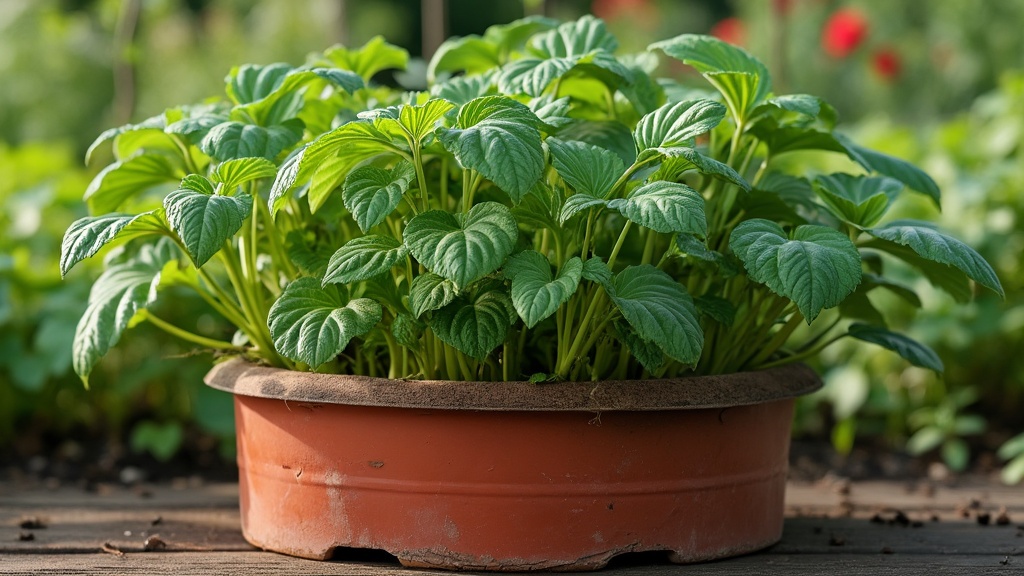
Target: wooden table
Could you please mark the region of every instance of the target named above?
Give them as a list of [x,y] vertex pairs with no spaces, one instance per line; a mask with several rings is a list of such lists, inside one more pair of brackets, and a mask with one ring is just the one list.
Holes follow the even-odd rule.
[[[702,565],[676,566],[650,554],[617,560],[603,575],[679,575],[818,574],[842,575],[879,574],[1024,574],[1024,490],[975,479],[950,487],[921,483],[824,481],[813,484],[790,482],[787,494],[787,518],[782,542],[764,552]],[[249,546],[240,535],[236,485],[182,481],[160,486],[47,487],[26,483],[0,483],[0,574],[9,574],[285,575],[349,574],[354,575],[439,574],[443,572],[409,570],[388,559],[373,555],[328,562],[314,562],[261,551]]]

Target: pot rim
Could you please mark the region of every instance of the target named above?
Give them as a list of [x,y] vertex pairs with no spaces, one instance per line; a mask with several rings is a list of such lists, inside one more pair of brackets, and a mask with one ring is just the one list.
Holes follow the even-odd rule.
[[501,382],[463,382],[377,378],[368,376],[308,373],[256,365],[238,357],[214,366],[203,380],[212,388],[239,395],[308,403],[401,408],[481,411],[574,412],[684,410],[718,408],[756,404],[805,395],[822,387],[820,377],[805,364],[791,364],[759,371],[665,379],[560,382],[537,384],[525,381]]

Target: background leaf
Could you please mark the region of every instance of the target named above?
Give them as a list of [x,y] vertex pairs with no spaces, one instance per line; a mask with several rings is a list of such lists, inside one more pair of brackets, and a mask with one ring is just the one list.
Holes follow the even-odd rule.
[[176,183],[185,175],[168,157],[158,154],[136,156],[125,160],[112,163],[95,176],[86,190],[84,197],[93,213],[102,214],[118,210],[127,201],[158,185]]
[[552,164],[564,180],[578,192],[601,198],[607,197],[616,181],[626,171],[618,155],[602,148],[577,141],[563,141],[550,136],[546,141],[552,155]]
[[158,234],[166,231],[164,214],[162,208],[137,215],[110,214],[93,217],[84,217],[71,224],[64,236],[61,247],[60,270],[63,277],[77,263],[96,254],[103,246],[115,240],[126,240],[147,234]]

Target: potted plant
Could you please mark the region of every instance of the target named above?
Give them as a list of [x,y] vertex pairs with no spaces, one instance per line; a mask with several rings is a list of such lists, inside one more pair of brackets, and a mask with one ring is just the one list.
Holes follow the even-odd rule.
[[[227,101],[173,108],[154,118],[105,132],[93,147],[112,140],[116,159],[91,184],[85,196],[95,215],[73,223],[63,242],[62,272],[111,243],[122,245],[95,284],[75,341],[75,368],[83,378],[131,324],[145,320],[232,360],[216,364],[207,383],[235,393],[244,533],[257,546],[319,559],[339,547],[383,548],[408,565],[501,570],[597,568],[620,552],[665,550],[682,563],[753,551],[779,539],[792,398],[819,385],[802,361],[844,336],[872,342],[937,372],[942,364],[928,348],[888,329],[867,294],[884,290],[918,306],[914,291],[883,273],[913,268],[959,298],[970,297],[970,280],[1001,293],[993,270],[971,248],[922,221],[882,221],[894,198],[907,189],[939,200],[939,190],[925,173],[904,161],[862,148],[834,130],[836,113],[825,101],[810,95],[775,95],[765,66],[743,50],[712,38],[689,34],[654,44],[646,54],[621,59],[602,21],[589,16],[565,24],[532,17],[444,43],[429,65],[430,91],[400,92],[371,82],[378,71],[405,66],[407,54],[377,38],[358,50],[333,47],[298,68],[283,64],[238,66],[227,78]],[[195,334],[151,312],[149,306],[173,284],[191,287],[239,331],[231,339]],[[662,54],[702,73],[715,92],[692,89],[653,73]],[[823,173],[809,151],[847,160],[846,172]]]

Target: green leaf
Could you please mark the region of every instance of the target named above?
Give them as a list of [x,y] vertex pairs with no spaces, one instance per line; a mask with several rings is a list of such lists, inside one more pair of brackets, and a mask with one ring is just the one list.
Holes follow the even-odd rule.
[[401,106],[398,122],[407,130],[414,140],[421,142],[428,136],[433,133],[438,123],[455,105],[443,99],[436,98],[428,101],[424,105],[414,106]]
[[350,283],[368,279],[387,272],[396,264],[407,256],[409,249],[391,236],[371,235],[351,239],[333,254],[330,260],[322,284],[335,283]]
[[628,348],[633,357],[637,359],[644,368],[649,372],[653,372],[657,370],[664,364],[665,356],[660,347],[653,342],[644,339],[637,335],[637,334],[627,322],[615,321],[613,324],[619,338]]
[[866,169],[895,179],[907,185],[910,189],[929,196],[938,208],[940,204],[941,194],[939,187],[931,177],[922,170],[907,161],[859,146],[845,136],[837,133],[834,137],[845,149],[848,156]]
[[797,226],[791,241],[779,225],[771,221],[760,219],[743,221],[734,230],[730,238],[730,246],[754,281],[765,285],[775,293],[793,300],[809,324],[823,309],[835,307],[854,291],[862,279],[860,254],[850,239],[839,231],[824,226],[810,225]]
[[928,452],[938,447],[945,439],[945,435],[942,430],[933,426],[928,426],[919,430],[908,439],[906,446],[907,451],[913,455],[920,455]]
[[603,286],[607,287],[611,286],[612,276],[611,270],[600,257],[594,256],[585,260],[582,272],[582,278],[592,282],[595,282]]
[[649,50],[660,49],[670,56],[680,60],[698,70],[723,96],[735,119],[740,122],[744,121],[754,107],[764,101],[771,90],[771,80],[766,66],[743,49],[713,37],[700,35],[686,34],[671,39],[655,43],[648,47]]
[[531,99],[528,105],[541,121],[549,127],[545,129],[546,132],[553,133],[552,128],[555,132],[560,128],[574,122],[568,115],[571,107],[571,98],[567,97],[559,98],[555,98],[551,93],[540,97]]
[[678,147],[692,147],[695,138],[711,130],[721,122],[727,111],[720,103],[708,100],[691,101],[667,104],[641,118],[634,132],[634,139],[638,150],[642,152],[651,149]]
[[727,299],[711,295],[705,295],[694,299],[695,306],[700,313],[725,326],[731,326],[735,320],[736,312],[735,306]]
[[414,351],[421,349],[421,338],[426,325],[406,313],[399,313],[395,317],[392,323],[391,332],[398,344],[404,347]]
[[816,150],[846,153],[847,149],[843,146],[832,132],[824,131],[811,127],[780,125],[775,118],[768,118],[757,122],[747,131],[767,146],[772,156],[777,156],[784,153],[802,150]]
[[707,222],[705,214],[704,199],[700,193],[683,184],[663,181],[656,181],[644,185],[631,191],[624,199],[613,199],[608,202],[608,207],[617,210],[632,222],[661,233],[679,233],[696,235],[703,238],[707,236]]
[[518,237],[518,228],[515,220],[508,208],[495,202],[484,202],[474,206],[465,216],[438,210],[421,213],[411,220],[405,230],[405,241],[416,260],[433,272],[454,282],[459,290],[472,282],[498,269],[512,252]]
[[815,181],[815,191],[828,206],[833,214],[845,221],[861,227],[871,226],[878,222],[904,187],[903,183],[892,178],[859,176],[841,173],[818,176]]
[[627,267],[613,277],[611,299],[638,336],[657,345],[670,357],[684,364],[695,364],[700,357],[703,344],[703,334],[698,319],[698,313],[691,297],[682,286],[666,273],[650,265]]
[[851,324],[848,333],[859,340],[879,345],[897,354],[911,364],[932,370],[941,375],[943,371],[942,361],[932,348],[907,336],[893,332],[879,326],[873,326],[858,323]]
[[404,49],[386,42],[382,36],[375,36],[360,48],[351,50],[341,46],[332,47],[325,51],[324,56],[340,68],[354,72],[368,82],[374,75],[383,70],[392,69],[404,70],[408,64],[409,57],[408,52]]
[[862,247],[886,252],[893,255],[916,268],[935,286],[947,292],[959,303],[969,302],[973,296],[970,281],[967,275],[957,268],[922,257],[909,247],[893,242],[877,239],[862,243]]
[[1000,477],[1004,484],[1012,486],[1017,484],[1024,480],[1024,454],[1013,459],[1004,466],[1000,473]]
[[92,155],[99,146],[124,134],[136,131],[145,131],[156,130],[163,131],[167,124],[166,113],[156,115],[136,124],[128,124],[106,130],[99,135],[88,148],[85,157],[85,163],[89,165]]
[[530,42],[531,49],[541,56],[547,58],[584,56],[594,51],[614,52],[618,48],[618,43],[614,36],[606,30],[605,22],[590,15],[586,15],[575,21],[563,23],[555,29],[534,36]]
[[489,96],[473,100],[461,108],[456,128],[438,128],[438,135],[444,147],[454,154],[463,167],[475,170],[507,193],[517,203],[541,177],[544,167],[544,160],[540,134],[537,127],[539,120],[528,107],[506,96]]
[[529,58],[524,58],[512,62],[503,67],[497,78],[498,90],[504,94],[525,94],[535,97],[541,96],[554,81],[562,77],[576,66],[576,60],[571,58],[553,58],[549,59]]
[[273,93],[284,81],[285,78],[294,68],[286,63],[276,63],[268,65],[257,65],[247,64],[233,69],[227,80],[226,93],[235,105],[242,105],[258,101]]
[[[816,96],[805,94],[792,94],[769,98],[766,102],[755,109],[753,115],[766,114],[778,119],[782,124],[804,126],[815,120],[820,120],[829,130],[833,127],[837,118],[837,114],[834,108],[822,99]],[[799,119],[794,120],[793,116]]]
[[328,83],[350,94],[364,87],[363,79],[353,72],[331,68],[307,68],[292,70],[268,93],[253,101],[233,108],[231,114],[232,119],[247,120],[262,126],[271,126],[295,118],[306,104],[305,94],[310,88],[322,93],[324,82]]
[[636,159],[636,147],[632,133],[626,125],[618,121],[606,120],[576,120],[560,128],[556,134],[561,140],[570,141],[579,141],[614,152],[620,159],[624,166],[632,165]]
[[577,193],[567,198],[558,217],[559,223],[563,224],[581,213],[594,207],[608,205],[606,200],[583,193]]
[[164,208],[169,226],[178,236],[196,267],[200,268],[222,248],[225,242],[237,233],[252,209],[252,197],[245,195],[233,196],[211,195],[184,188],[168,194],[164,200]]
[[424,313],[442,308],[452,302],[457,295],[457,286],[451,281],[432,273],[418,275],[412,282],[409,291],[409,305],[414,316],[418,318]]
[[197,144],[202,141],[211,129],[223,123],[230,121],[230,118],[224,114],[205,114],[183,119],[168,125],[164,130],[168,134],[174,134],[182,136],[189,142],[193,144]]
[[442,43],[434,53],[428,65],[427,72],[428,82],[433,83],[439,72],[458,72],[463,71],[470,75],[485,72],[501,64],[499,48],[496,44],[477,35],[449,38]]
[[500,290],[493,289],[481,291],[474,295],[461,297],[433,314],[429,322],[430,328],[439,339],[446,344],[475,359],[482,360],[492,351],[504,342],[516,314],[513,304],[508,295]]
[[274,215],[287,201],[291,192],[299,184],[317,175],[317,184],[311,187],[308,194],[311,209],[315,212],[324,203],[331,192],[342,183],[354,167],[375,156],[395,149],[389,138],[368,122],[350,122],[322,135],[301,150],[283,164],[271,189],[269,204]]
[[182,444],[184,437],[181,423],[176,421],[161,424],[151,421],[142,421],[132,429],[130,444],[133,452],[138,453],[147,452],[161,462],[167,462],[177,453]]
[[92,217],[85,217],[73,222],[66,232],[62,241],[60,263],[61,276],[65,276],[72,267],[79,262],[96,254],[102,247],[115,240],[123,241],[149,234],[161,234],[167,232],[163,210],[159,209],[136,215],[111,214]]
[[550,316],[576,292],[583,270],[583,262],[577,257],[570,258],[562,268],[556,279],[552,273],[551,266],[547,258],[538,252],[531,250],[526,250],[509,259],[504,269],[504,273],[511,281],[511,298],[516,310],[528,328],[532,328],[541,321]]
[[465,104],[474,99],[495,94],[493,75],[487,74],[478,76],[460,76],[452,78],[441,84],[435,85],[431,90],[432,95],[460,106]]
[[563,179],[578,192],[601,198],[607,197],[613,186],[626,170],[619,157],[612,152],[599,147],[576,141],[563,141],[550,136],[546,142],[551,152],[553,165]]
[[860,320],[875,326],[886,327],[887,325],[884,317],[871,301],[867,294],[870,289],[863,281],[855,291],[842,302],[839,304],[839,311],[843,318]]
[[266,127],[232,121],[220,124],[210,130],[199,144],[200,149],[206,154],[220,161],[252,157],[261,157],[272,161],[282,152],[301,140],[304,126],[300,119],[291,119],[282,124]]
[[878,287],[885,289],[899,297],[912,306],[916,308],[922,308],[922,303],[920,298],[914,290],[906,285],[872,273],[864,273],[862,285],[868,290]]
[[665,158],[658,174],[652,178],[668,180],[677,180],[681,178],[682,174],[690,170],[696,170],[703,174],[715,176],[740,187],[745,191],[749,192],[751,188],[749,183],[729,165],[703,155],[694,148],[680,146],[652,149],[647,153],[657,153]]
[[102,170],[90,183],[83,197],[88,202],[91,212],[101,214],[115,211],[121,207],[125,202],[154,187],[162,184],[177,183],[183,175],[180,169],[173,165],[168,157],[157,154],[135,156],[126,160],[114,162]]
[[77,326],[73,346],[72,364],[75,371],[87,386],[89,375],[96,364],[119,340],[122,334],[137,313],[154,302],[164,267],[176,258],[176,250],[170,239],[164,238],[154,244],[143,246],[137,256],[125,262],[112,265],[97,278],[91,289],[86,310]]
[[351,213],[361,230],[365,233],[382,222],[396,209],[405,193],[416,176],[413,166],[407,162],[401,162],[392,169],[387,170],[372,166],[363,166],[352,171],[345,180],[342,191],[342,197],[345,207]]
[[222,183],[227,191],[233,191],[236,187],[253,180],[277,177],[277,167],[273,162],[261,157],[251,157],[249,158],[239,158],[220,163],[211,176],[211,180],[216,183]]
[[985,259],[968,245],[934,228],[929,223],[910,220],[899,220],[881,227],[867,230],[872,236],[907,247],[924,259],[956,268],[970,278],[1005,298],[1003,289],[995,272]]
[[292,360],[305,363],[315,370],[341,353],[353,338],[365,335],[381,320],[383,312],[379,303],[367,298],[358,298],[345,302],[334,285],[323,287],[316,278],[302,277],[289,284],[269,311],[269,328],[274,345],[278,352]]
[[969,462],[970,450],[966,442],[959,438],[949,438],[943,443],[941,451],[943,460],[953,472],[961,472],[966,469]]

